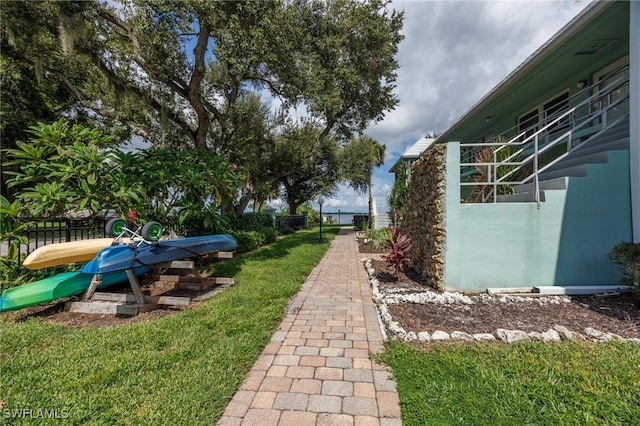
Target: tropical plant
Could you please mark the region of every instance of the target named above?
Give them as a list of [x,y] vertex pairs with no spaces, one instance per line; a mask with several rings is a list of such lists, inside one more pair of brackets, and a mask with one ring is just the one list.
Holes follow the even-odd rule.
[[390,251],[389,253],[382,255],[382,259],[386,261],[390,266],[394,268],[396,274],[396,278],[398,278],[403,266],[411,260],[408,254],[411,248],[411,238],[401,232],[401,228],[389,225],[389,230],[391,234],[390,238],[386,240],[386,246]]
[[407,210],[409,197],[409,179],[408,166],[406,161],[402,161],[395,170],[395,178],[393,187],[388,199],[388,203],[392,210],[394,220],[396,227],[400,225],[403,217]]
[[21,188],[16,198],[21,201],[21,208],[34,216],[59,216],[70,212],[87,210],[95,215],[103,209],[120,205],[129,206],[135,203],[144,189],[132,179],[128,180],[123,176],[124,170],[116,160],[115,151],[116,140],[110,135],[106,135],[100,130],[60,119],[51,124],[39,123],[28,130],[31,135],[29,142],[18,142],[16,148],[6,149],[7,164],[17,166],[18,170],[5,172],[13,176],[8,182],[9,187]]
[[382,229],[371,230],[369,229],[365,231],[365,236],[371,245],[372,248],[376,250],[380,250],[387,247],[387,243],[392,237],[391,232],[389,228],[380,228]]
[[13,176],[8,185],[24,188],[18,195],[22,208],[34,216],[57,216],[73,211],[89,211],[94,215],[105,210],[114,210],[122,214],[132,210],[136,210],[141,221],[156,220],[170,227],[183,225],[188,218],[198,221],[206,228],[214,226],[217,221],[215,212],[220,208],[222,197],[233,198],[238,193],[239,183],[235,168],[225,158],[210,151],[180,150],[154,147],[150,149],[134,152],[123,152],[113,147],[114,139],[97,129],[89,129],[62,119],[49,125],[41,123],[29,130],[33,136],[28,143],[19,143],[17,148],[5,150],[10,164],[18,165],[20,170],[10,172]]
[[[503,162],[512,163],[522,162],[523,156],[520,154],[516,155],[516,152],[519,148],[515,145],[506,144],[496,149],[488,146],[484,147],[475,153],[474,158],[475,163],[497,163],[493,165],[479,164],[476,168],[476,173],[473,181],[478,182],[469,198],[470,202],[478,203],[491,202],[496,195],[508,195],[516,192],[512,184],[497,184],[497,194],[494,194],[494,186],[485,182],[493,182],[502,178],[508,176],[507,181],[518,181],[529,175],[531,170],[531,166],[524,167],[511,164],[499,164]],[[504,140],[501,138],[496,138],[497,143]],[[513,172],[519,167],[521,167],[519,171]]]
[[7,258],[13,261],[17,262],[20,256],[19,251],[20,244],[28,244],[28,240],[22,233],[28,224],[19,224],[20,205],[18,200],[10,203],[4,196],[0,195],[0,242],[7,242],[8,245]]
[[375,167],[381,166],[384,162],[384,157],[386,146],[379,143],[372,138],[367,136],[362,136],[352,140],[344,147],[342,155],[342,171],[343,177],[353,189],[360,193],[368,192],[368,200],[369,214],[368,229],[373,230],[374,226],[373,201],[372,189],[373,185],[372,181],[373,171]]
[[202,220],[205,226],[213,226],[215,219],[211,214],[220,208],[223,197],[232,198],[237,193],[239,185],[238,179],[234,166],[229,164],[225,158],[209,151],[179,150],[175,149],[153,147],[136,154],[137,160],[133,166],[132,178],[146,190],[138,207],[138,212],[142,218],[157,220],[165,224],[173,222],[181,226],[188,219]]

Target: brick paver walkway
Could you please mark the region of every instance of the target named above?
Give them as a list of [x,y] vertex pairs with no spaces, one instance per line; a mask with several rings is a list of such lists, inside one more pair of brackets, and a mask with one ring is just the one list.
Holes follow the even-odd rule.
[[245,381],[232,399],[219,422],[218,426],[237,425],[293,425],[298,426],[315,425],[394,426],[401,425],[399,403],[395,382],[391,380],[385,367],[369,360],[369,353],[375,353],[382,348],[383,341],[365,270],[360,259],[356,240],[351,229],[343,228],[332,243],[324,257],[308,277],[301,290],[292,300],[286,317],[254,365]]

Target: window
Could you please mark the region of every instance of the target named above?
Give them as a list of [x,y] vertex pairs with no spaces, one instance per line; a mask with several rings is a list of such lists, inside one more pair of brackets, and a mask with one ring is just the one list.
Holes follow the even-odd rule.
[[603,91],[604,95],[597,100],[596,104],[592,108],[594,112],[604,109],[608,109],[606,118],[609,122],[623,116],[629,112],[629,104],[628,100],[620,103],[610,109],[609,105],[614,104],[629,95],[629,79],[628,56],[626,56],[621,59],[607,66],[594,74],[594,82],[599,82],[600,84],[594,87],[594,93],[598,91]]
[[[518,128],[518,133],[526,132],[523,139],[530,136],[549,122],[553,120],[569,109],[569,91],[565,90],[552,98],[542,103],[535,108],[523,115],[519,117],[517,122]],[[555,133],[566,129],[568,125],[568,119],[563,119],[562,121],[551,128],[549,133]]]

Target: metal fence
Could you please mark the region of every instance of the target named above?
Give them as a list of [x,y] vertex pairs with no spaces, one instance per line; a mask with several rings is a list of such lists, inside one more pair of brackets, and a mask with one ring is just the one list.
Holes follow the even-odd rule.
[[[38,218],[26,220],[21,223],[26,225],[26,230],[21,234],[28,239],[28,244],[20,244],[20,252],[27,254],[40,247],[48,244],[66,242],[105,237],[105,224],[111,218],[72,219],[61,218]],[[6,255],[11,241],[7,241],[2,243],[0,255]]]
[[287,216],[278,216],[276,219],[277,228],[281,229],[285,228],[296,229],[308,228],[308,215],[289,215]]

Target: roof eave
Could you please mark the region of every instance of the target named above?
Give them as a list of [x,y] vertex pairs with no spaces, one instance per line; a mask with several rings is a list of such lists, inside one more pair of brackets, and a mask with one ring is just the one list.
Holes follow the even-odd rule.
[[569,22],[545,43],[535,51],[521,64],[459,118],[440,135],[436,138],[435,143],[445,143],[449,141],[450,136],[464,125],[466,121],[475,115],[486,105],[502,95],[521,78],[527,74],[530,70],[542,62],[565,43],[569,39],[579,32],[596,18],[614,2],[607,0],[600,1],[594,0]]

